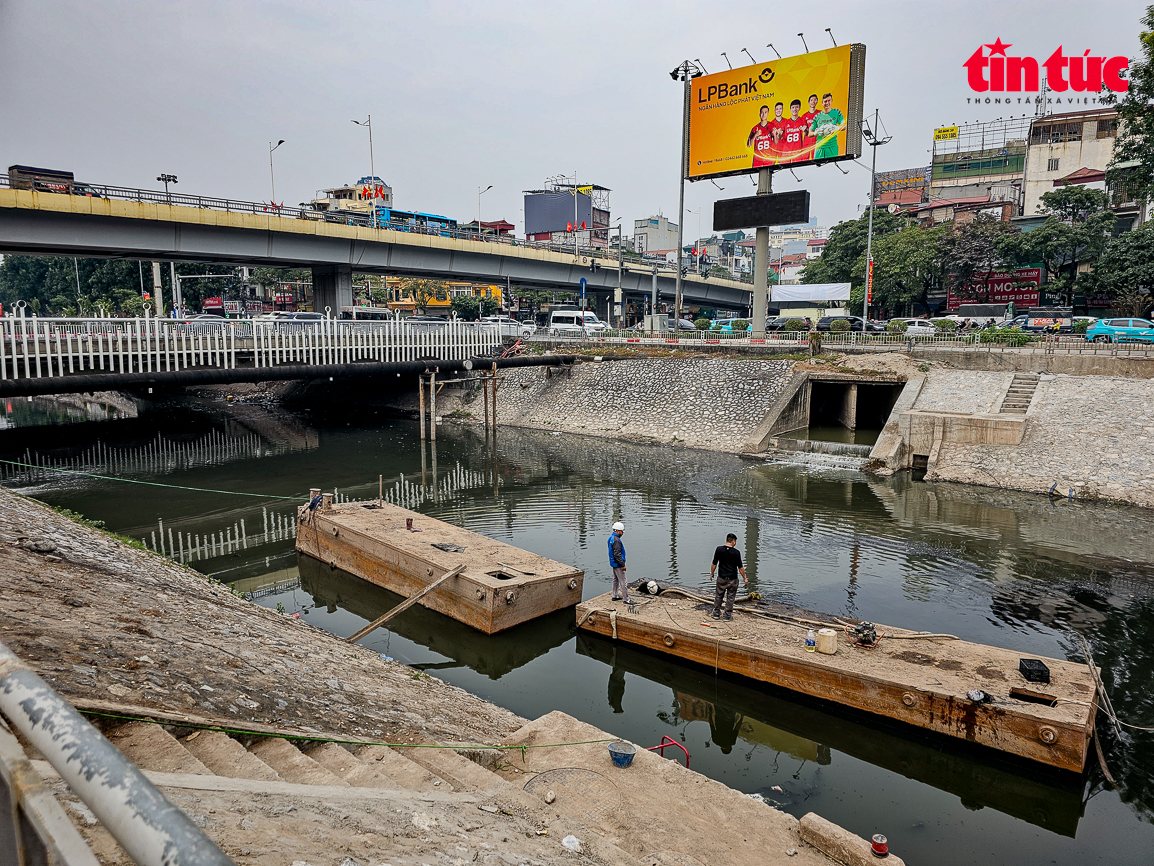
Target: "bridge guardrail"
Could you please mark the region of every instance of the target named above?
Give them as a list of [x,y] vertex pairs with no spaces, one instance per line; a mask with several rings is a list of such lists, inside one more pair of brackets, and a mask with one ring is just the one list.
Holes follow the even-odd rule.
[[[512,237],[480,233],[459,228],[450,229],[433,226],[413,225],[398,221],[383,221],[373,215],[345,212],[335,213],[316,210],[310,207],[286,206],[272,202],[256,202],[174,192],[122,187],[103,184],[74,183],[65,185],[55,185],[36,190],[48,194],[67,194],[93,198],[110,199],[223,211],[233,213],[273,216],[412,233],[543,250],[565,254],[574,252],[573,245],[542,241],[519,240]],[[648,270],[655,267],[661,272],[676,271],[676,266],[670,262],[641,260],[637,254],[623,256],[624,263]],[[616,253],[607,249],[589,246],[576,249],[577,255],[597,259],[611,267],[617,260]],[[13,188],[6,173],[0,173],[0,188]],[[736,282],[748,282],[743,279],[731,278]]]

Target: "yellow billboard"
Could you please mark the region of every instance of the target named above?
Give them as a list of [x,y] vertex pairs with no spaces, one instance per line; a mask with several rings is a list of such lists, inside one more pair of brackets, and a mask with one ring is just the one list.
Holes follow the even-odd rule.
[[934,141],[955,140],[959,137],[959,126],[952,126],[950,127],[944,127],[935,129],[934,136]]
[[865,45],[853,44],[793,56],[692,79],[688,109],[689,144],[685,178],[692,180],[747,173],[763,168],[805,165],[860,156]]

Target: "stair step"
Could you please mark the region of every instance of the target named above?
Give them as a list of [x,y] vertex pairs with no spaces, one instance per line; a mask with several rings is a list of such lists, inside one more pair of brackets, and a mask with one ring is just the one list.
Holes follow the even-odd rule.
[[283,780],[300,784],[323,785],[349,787],[348,782],[333,773],[303,753],[293,745],[283,738],[269,738],[253,745],[249,750],[279,774]]
[[245,749],[241,744],[224,733],[217,731],[202,731],[181,741],[185,748],[197,758],[215,774],[226,777],[274,781],[280,779],[279,774],[254,754]]
[[506,788],[516,792],[516,788],[497,775],[450,749],[413,748],[405,750],[405,756],[451,784],[455,790],[486,792]]
[[423,792],[447,789],[442,780],[428,770],[386,746],[369,745],[357,748],[354,753],[358,759],[396,782],[400,787],[419,792]]
[[1016,407],[1011,406],[1007,407],[1003,407],[1003,412],[1013,414],[1026,414],[1027,410],[1023,407]]
[[306,755],[354,787],[382,788],[393,789],[400,787],[397,782],[377,770],[368,763],[360,760],[340,745],[333,743],[327,743],[309,750]]
[[140,721],[133,721],[119,726],[107,733],[107,738],[130,760],[142,769],[162,772],[205,775],[213,775],[212,771],[189,751],[174,737],[159,725]]

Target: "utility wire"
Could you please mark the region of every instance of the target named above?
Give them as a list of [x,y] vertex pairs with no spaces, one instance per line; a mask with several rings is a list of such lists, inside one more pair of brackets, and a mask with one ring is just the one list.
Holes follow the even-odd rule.
[[63,469],[10,460],[0,460],[0,463],[48,471],[77,475],[99,479],[179,490],[245,496],[266,499],[272,499],[300,501],[303,497],[299,495],[295,496],[286,496],[203,488],[124,478],[85,472],[77,470]]

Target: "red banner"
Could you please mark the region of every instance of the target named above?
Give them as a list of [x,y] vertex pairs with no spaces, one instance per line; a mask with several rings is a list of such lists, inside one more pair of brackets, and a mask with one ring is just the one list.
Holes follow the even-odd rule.
[[[995,272],[990,275],[988,300],[982,302],[973,291],[970,298],[965,299],[957,298],[951,286],[947,298],[947,309],[954,310],[964,303],[968,304],[977,303],[1006,304],[1013,302],[1017,305],[1029,307],[1038,306],[1040,301],[1040,292],[1041,268],[1020,268],[1012,272]],[[986,283],[984,275],[975,279],[974,284],[980,288]]]

